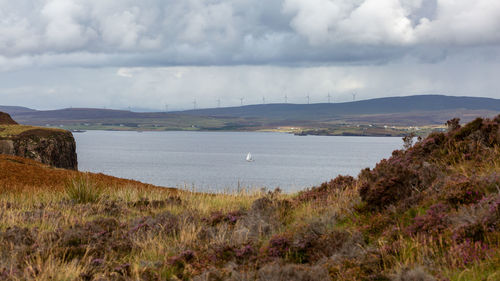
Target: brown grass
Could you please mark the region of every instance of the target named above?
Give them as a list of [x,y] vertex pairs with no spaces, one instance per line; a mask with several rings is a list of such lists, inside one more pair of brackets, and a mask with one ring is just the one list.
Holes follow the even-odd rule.
[[69,170],[56,168],[28,159],[15,156],[5,155],[0,155],[0,193],[7,192],[32,192],[41,191],[45,192],[51,190],[56,191],[60,191],[64,190],[66,184],[72,179],[78,177],[86,177],[100,185],[112,188],[133,187],[144,190],[152,189],[159,190],[169,190],[169,192],[175,192],[176,190],[172,188],[165,188],[139,182],[132,180],[118,178],[102,174],[88,173]]

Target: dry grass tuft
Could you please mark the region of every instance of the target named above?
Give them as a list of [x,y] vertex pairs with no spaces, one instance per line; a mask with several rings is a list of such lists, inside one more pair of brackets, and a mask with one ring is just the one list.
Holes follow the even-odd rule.
[[82,204],[83,203],[97,203],[102,196],[103,191],[103,187],[100,186],[88,177],[83,177],[79,176],[81,177],[76,177],[68,181],[65,187],[65,192],[69,199],[76,203]]

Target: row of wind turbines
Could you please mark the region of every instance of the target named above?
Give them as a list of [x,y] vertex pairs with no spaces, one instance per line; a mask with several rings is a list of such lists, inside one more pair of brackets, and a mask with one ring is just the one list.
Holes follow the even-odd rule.
[[[328,103],[331,103],[333,97],[329,92],[327,96]],[[193,109],[197,109],[197,103],[196,99],[192,101],[193,107]],[[310,104],[311,100],[311,98],[309,94],[308,93],[306,97],[307,101],[307,104]],[[216,100],[217,102],[217,108],[220,108],[221,106],[221,100],[220,98]],[[243,97],[240,98],[240,106],[243,106],[245,98]],[[357,93],[352,93],[352,100],[355,102]],[[285,105],[287,102],[288,104],[288,97],[285,93],[284,100]],[[266,104],[266,98],[264,97],[262,97],[262,104]],[[167,103],[165,106],[165,112],[167,112],[169,107]]]

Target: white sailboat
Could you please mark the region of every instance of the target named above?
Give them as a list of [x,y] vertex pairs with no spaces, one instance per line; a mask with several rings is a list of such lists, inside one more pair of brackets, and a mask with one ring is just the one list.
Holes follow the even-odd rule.
[[246,161],[251,162],[255,161],[254,160],[251,154],[252,153],[248,153],[246,159]]

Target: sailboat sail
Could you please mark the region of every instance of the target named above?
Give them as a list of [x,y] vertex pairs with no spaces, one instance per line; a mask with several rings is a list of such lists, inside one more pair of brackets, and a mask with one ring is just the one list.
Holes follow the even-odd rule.
[[251,153],[248,153],[246,159],[246,161],[253,161],[253,157],[252,157]]

